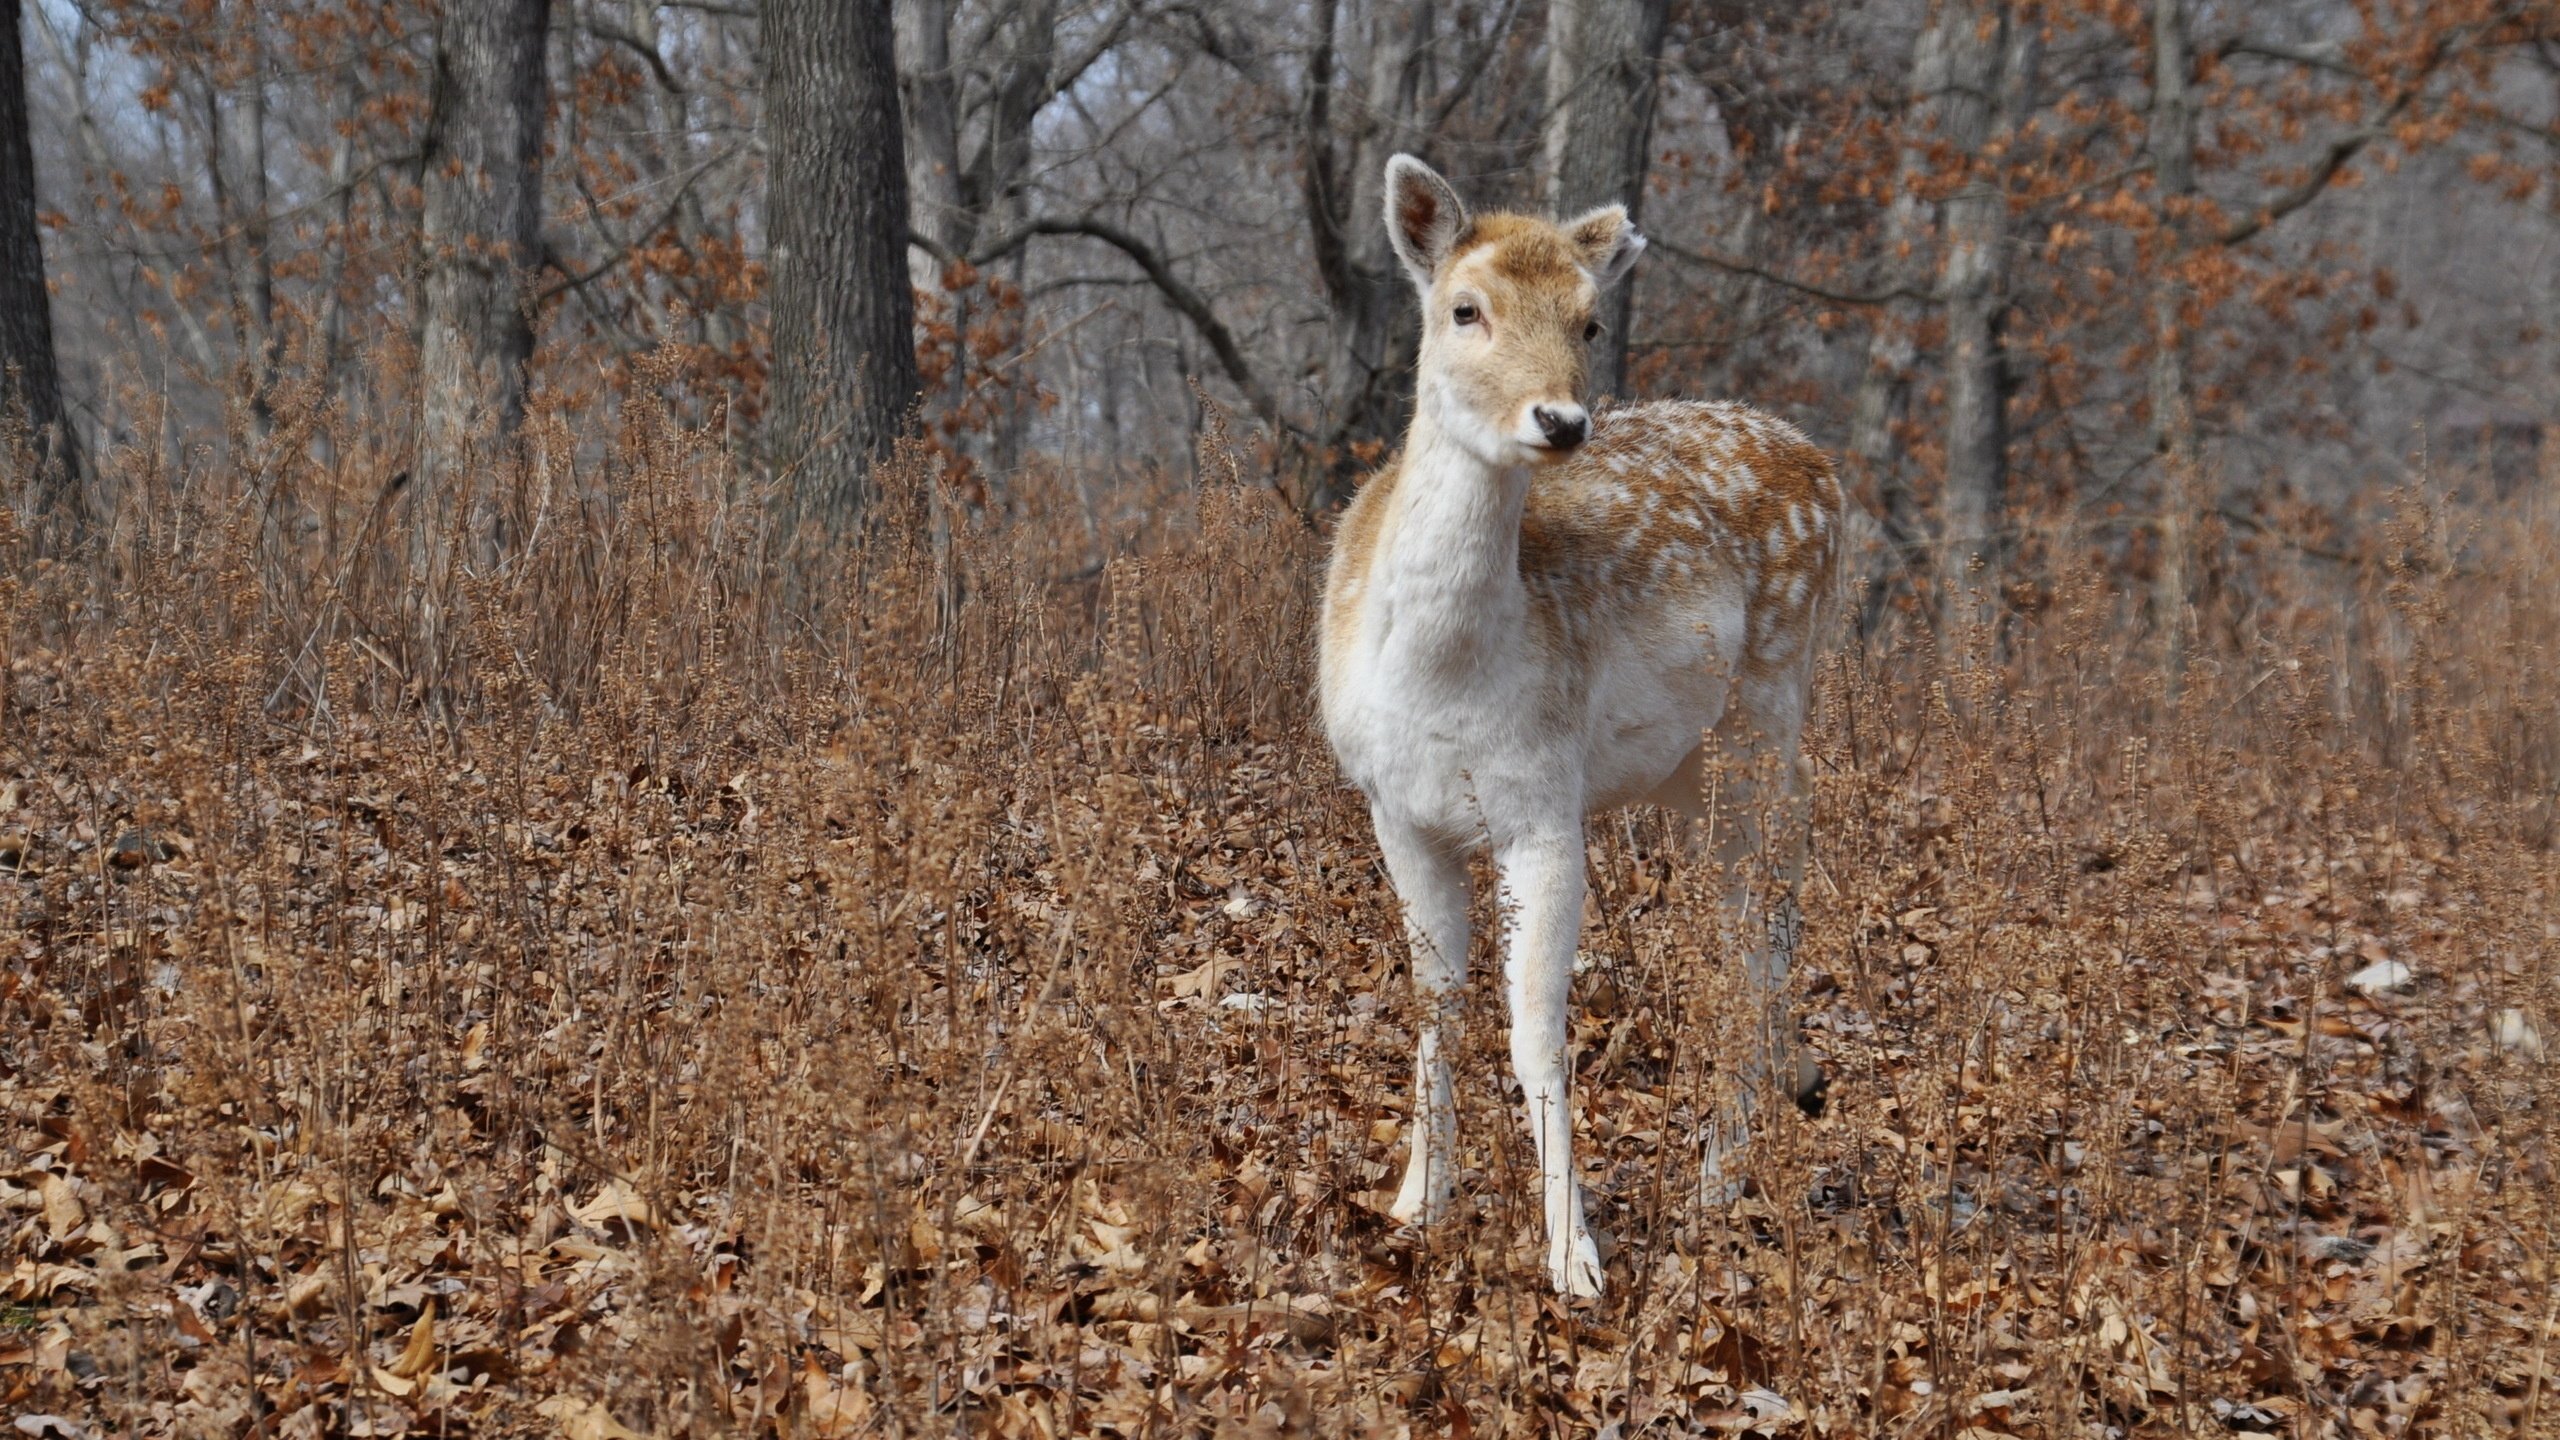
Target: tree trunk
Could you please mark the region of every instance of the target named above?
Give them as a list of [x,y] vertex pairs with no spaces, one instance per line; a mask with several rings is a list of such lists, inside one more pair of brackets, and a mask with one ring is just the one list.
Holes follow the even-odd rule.
[[954,257],[966,258],[974,236],[962,190],[964,166],[960,139],[960,76],[952,55],[951,32],[958,16],[959,0],[918,0],[904,8],[898,57],[911,162],[911,205],[915,227]]
[[2184,206],[2195,190],[2194,163],[2197,117],[2190,81],[2191,53],[2184,0],[2153,0],[2154,48],[2149,138],[2161,240],[2150,301],[2153,353],[2151,396],[2155,448],[2163,467],[2158,535],[2161,550],[2152,599],[2155,627],[2161,640],[2166,671],[2173,685],[2183,668],[2191,533],[2186,519],[2197,499],[2198,461],[2184,316],[2187,295],[2182,280]]
[[22,39],[22,0],[0,0],[0,122],[0,410],[25,418],[38,468],[32,478],[34,508],[49,521],[77,530],[87,522],[81,491],[78,444],[61,401],[44,260],[36,217],[37,206]]
[[1303,194],[1331,320],[1318,441],[1328,460],[1323,478],[1304,500],[1315,510],[1341,502],[1402,432],[1409,418],[1419,323],[1409,285],[1387,241],[1383,211],[1383,164],[1390,154],[1421,142],[1419,61],[1434,24],[1433,6],[1383,7],[1373,16],[1366,95],[1354,95],[1355,114],[1339,144],[1332,128],[1339,0],[1323,0],[1316,9],[1318,31],[1307,74]]
[[1946,83],[1938,102],[1943,138],[1968,169],[1944,206],[1944,255],[1939,286],[1946,326],[1946,472],[1942,508],[1939,602],[1942,627],[1978,615],[1972,597],[1993,590],[2002,559],[2007,457],[2006,401],[2011,377],[2001,329],[2007,305],[2008,205],[1991,141],[2014,126],[2032,78],[2036,25],[2015,20],[2006,4],[1950,4],[1942,14]]
[[868,500],[870,468],[892,448],[920,391],[913,341],[914,307],[908,268],[909,201],[890,0],[771,0],[764,10],[772,331],[769,454],[780,482],[779,517],[786,536],[809,522],[836,533],[850,528]]
[[526,367],[535,345],[527,277],[540,260],[541,166],[548,102],[544,59],[551,0],[448,0],[439,24],[427,135],[422,153],[423,239],[420,447],[410,489],[416,500],[415,552],[425,558],[439,542],[429,517],[460,517],[475,562],[492,564],[504,548],[500,485],[491,463],[503,455],[523,415]]
[[[1057,52],[1058,0],[1014,0],[1000,13],[982,17],[977,51],[955,66],[951,32],[960,15],[957,0],[916,0],[900,10],[899,67],[908,132],[913,225],[945,257],[968,260],[992,237],[1013,233],[1024,221],[1022,189],[1030,171],[1034,122],[1064,82]],[[936,404],[955,409],[966,402],[981,364],[1004,367],[1015,357],[973,355],[966,338],[982,318],[983,288],[968,285],[942,295],[955,342]],[[1010,470],[1029,410],[1019,403],[988,417],[989,428],[952,437],[988,481]],[[1023,256],[1009,256],[1019,279]]]
[[[1638,219],[1646,179],[1657,92],[1657,71],[1667,26],[1668,0],[1551,0],[1548,13],[1547,160],[1549,204],[1560,218],[1611,203],[1622,203]],[[1625,396],[1634,281],[1632,276],[1600,301],[1603,334],[1592,346],[1592,384],[1595,395]]]
[[1923,526],[1897,426],[1907,417],[1923,306],[1915,294],[1924,287],[1899,258],[1918,253],[1925,244],[1932,217],[1918,193],[1929,172],[1928,135],[1937,128],[1936,103],[1945,90],[1946,34],[1942,24],[1922,29],[1913,51],[1911,88],[1897,157],[1894,191],[1886,216],[1882,254],[1889,258],[1883,276],[1888,288],[1910,287],[1916,298],[1897,298],[1882,306],[1870,339],[1866,364],[1853,397],[1847,450],[1854,477],[1874,496],[1877,521],[1898,564],[1872,578],[1861,606],[1861,627],[1872,631],[1891,590],[1905,582],[1916,594],[1929,567]]

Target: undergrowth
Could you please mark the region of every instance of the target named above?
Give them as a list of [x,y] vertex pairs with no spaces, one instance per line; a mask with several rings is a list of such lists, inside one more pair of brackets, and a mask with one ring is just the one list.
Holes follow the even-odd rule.
[[2350,556],[2231,547],[2174,685],[2127,586],[2055,542],[2042,600],[1988,632],[1935,637],[1900,616],[1835,644],[1808,744],[1819,789],[1795,1007],[1833,1078],[1826,1114],[1765,1125],[1737,1203],[1701,1200],[1699,1134],[1747,1038],[1709,874],[1648,814],[1598,822],[1574,1033],[1582,1173],[1608,1253],[1608,1297],[1567,1306],[1545,1292],[1527,1140],[1507,1095],[1496,968],[1480,938],[1461,1066],[1461,1205],[1442,1228],[1405,1233],[1380,1213],[1402,1158],[1412,1022],[1391,891],[1312,720],[1311,624],[1324,543],[1213,431],[1197,475],[1108,483],[1033,469],[985,507],[948,492],[921,458],[889,465],[861,530],[797,550],[765,532],[763,486],[670,405],[635,404],[608,445],[540,413],[497,501],[512,543],[477,565],[450,528],[472,504],[411,494],[334,414],[243,430],[222,453],[109,456],[119,507],[80,550],[0,536],[0,1235],[0,1395],[30,1435],[1401,1434],[2554,1434],[2554,1005],[2560,494],[2474,504],[2435,476],[2403,480]]

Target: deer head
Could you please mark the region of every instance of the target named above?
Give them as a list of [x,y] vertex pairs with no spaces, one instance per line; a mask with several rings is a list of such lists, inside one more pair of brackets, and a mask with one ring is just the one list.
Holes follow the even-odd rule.
[[1391,242],[1422,298],[1423,332],[1417,371],[1417,408],[1445,433],[1489,464],[1551,463],[1573,452],[1589,435],[1587,346],[1599,331],[1593,315],[1600,292],[1623,277],[1646,245],[1621,204],[1604,206],[1560,224],[1514,213],[1472,217],[1447,181],[1418,159],[1399,153],[1386,166],[1386,216]]

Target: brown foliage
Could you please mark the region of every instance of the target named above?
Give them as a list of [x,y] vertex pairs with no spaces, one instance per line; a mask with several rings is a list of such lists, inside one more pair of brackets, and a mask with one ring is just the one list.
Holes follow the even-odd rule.
[[[1730,1209],[1700,1202],[1696,1134],[1745,1039],[1706,876],[1643,817],[1601,831],[1575,1039],[1593,1221],[1615,1241],[1609,1299],[1567,1308],[1545,1293],[1531,1159],[1501,1086],[1498,1000],[1480,977],[1462,1081],[1466,1207],[1439,1231],[1401,1234],[1377,1208],[1400,1156],[1410,1023],[1391,895],[1306,712],[1317,541],[1214,437],[1201,471],[1091,509],[1060,474],[926,542],[934,464],[889,466],[874,527],[836,552],[822,602],[799,606],[766,576],[751,487],[663,405],[625,413],[610,507],[572,485],[503,571],[474,578],[451,657],[402,657],[369,636],[398,603],[396,577],[265,533],[242,469],[169,482],[131,453],[111,568],[35,563],[12,531],[0,607],[0,1404],[68,1434],[1118,1434],[2548,1433],[2552,1297],[2555,709],[2552,510],[2480,511],[2410,488],[2370,560],[2263,558],[2174,701],[2164,699],[2121,598],[2068,582],[2020,628],[1944,672],[1919,640],[1842,651],[1810,738],[1821,796],[1798,1005],[1836,1080],[1824,1118],[1772,1124]],[[307,496],[331,534],[358,532],[383,476]]]

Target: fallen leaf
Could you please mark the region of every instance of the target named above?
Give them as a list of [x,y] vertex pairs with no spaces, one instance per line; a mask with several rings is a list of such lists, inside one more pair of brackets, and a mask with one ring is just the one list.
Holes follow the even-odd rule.
[[627,1181],[617,1178],[605,1184],[589,1201],[572,1208],[571,1215],[581,1223],[599,1229],[617,1226],[633,1232],[655,1228],[658,1221],[648,1201]]
[[536,1405],[535,1410],[553,1422],[566,1440],[644,1440],[637,1433],[620,1424],[602,1404],[582,1397],[562,1394],[549,1397]]
[[62,1242],[79,1229],[85,1218],[85,1209],[67,1178],[59,1173],[46,1172],[39,1185],[44,1220],[49,1237],[56,1242]]
[[427,1373],[433,1365],[437,1352],[435,1306],[429,1302],[412,1328],[402,1353],[389,1368],[393,1375],[406,1379],[414,1379]]
[[803,1395],[806,1410],[807,1434],[827,1440],[854,1434],[867,1428],[873,1407],[869,1396],[858,1387],[844,1385],[813,1363],[804,1374]]

